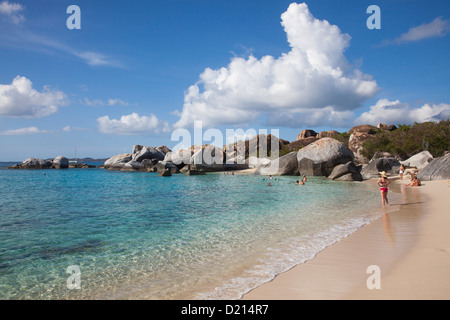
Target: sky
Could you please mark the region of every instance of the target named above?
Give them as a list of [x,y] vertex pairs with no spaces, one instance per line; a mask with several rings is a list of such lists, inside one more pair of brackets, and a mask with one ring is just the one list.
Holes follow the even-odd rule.
[[[108,0],[0,0],[0,161],[21,161],[29,157],[50,158],[60,155],[84,157],[105,158],[132,150],[133,145],[176,147],[179,143],[173,134],[182,130],[193,133],[194,123],[201,123],[203,131],[213,128],[224,133],[223,143],[227,143],[226,130],[278,130],[280,138],[293,142],[302,129],[347,131],[353,126],[363,124],[407,124],[450,119],[450,16],[450,2],[445,0],[420,1],[416,0],[316,0],[303,2],[259,0],[157,0]],[[80,11],[67,10],[72,5],[77,5]],[[370,5],[377,5],[378,11],[368,10]]]

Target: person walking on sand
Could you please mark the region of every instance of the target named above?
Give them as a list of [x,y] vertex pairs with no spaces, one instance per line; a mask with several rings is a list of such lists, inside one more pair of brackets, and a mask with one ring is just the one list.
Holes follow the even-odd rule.
[[380,188],[380,193],[381,193],[383,208],[385,205],[385,204],[389,205],[389,202],[387,197],[388,191],[388,185],[392,182],[390,181],[389,181],[386,175],[386,172],[382,171],[384,172],[380,172],[381,177],[377,182],[377,183]]

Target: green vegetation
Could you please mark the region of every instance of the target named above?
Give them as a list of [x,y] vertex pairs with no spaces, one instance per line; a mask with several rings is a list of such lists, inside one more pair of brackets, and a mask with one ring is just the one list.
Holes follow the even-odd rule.
[[398,129],[393,131],[378,131],[374,136],[374,138],[370,139],[363,143],[363,147],[362,154],[370,160],[377,151],[388,152],[395,156],[405,159],[422,151],[429,151],[435,157],[439,157],[443,155],[445,151],[450,150],[450,120],[437,122],[416,123],[413,125],[397,125]]
[[347,145],[347,147],[349,143],[349,139],[351,135],[351,134],[347,132],[341,132],[341,133],[334,135],[333,138]]

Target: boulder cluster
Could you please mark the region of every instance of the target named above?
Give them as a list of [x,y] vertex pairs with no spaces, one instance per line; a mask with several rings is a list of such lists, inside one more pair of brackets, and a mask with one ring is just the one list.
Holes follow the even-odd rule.
[[[348,145],[336,139],[340,132],[334,131],[324,131],[319,133],[309,129],[301,131],[296,141],[290,142],[271,135],[260,134],[248,140],[228,144],[221,148],[209,144],[192,146],[184,150],[173,151],[165,146],[156,147],[137,145],[133,146],[131,153],[124,153],[113,156],[104,162],[104,168],[110,170],[156,172],[163,176],[170,176],[177,173],[183,173],[187,175],[201,175],[207,172],[254,169],[254,174],[261,175],[291,175],[324,176],[331,180],[352,181],[359,181],[379,176],[379,172],[385,172],[392,175],[399,172],[400,166],[420,169],[419,180],[450,179],[450,153],[436,159],[426,150],[403,161],[385,152],[378,152],[370,159],[365,158],[362,154],[364,142],[374,137],[377,131],[381,130],[392,131],[398,129],[393,125],[380,124],[376,127],[369,125],[362,125],[354,127],[346,133],[349,138]],[[86,165],[69,163],[67,158],[60,156],[51,160],[46,160],[30,158],[10,168],[17,169],[63,169],[71,167],[90,167]],[[283,155],[279,156],[279,150],[283,150]]]

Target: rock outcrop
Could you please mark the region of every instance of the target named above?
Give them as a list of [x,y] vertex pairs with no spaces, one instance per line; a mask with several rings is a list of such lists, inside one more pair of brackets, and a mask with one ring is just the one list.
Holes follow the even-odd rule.
[[65,169],[69,168],[69,161],[66,157],[60,156],[59,156],[54,159],[53,158],[52,164],[53,168],[58,169]]
[[159,161],[155,166],[153,171],[155,171],[161,174],[161,173],[165,173],[163,172],[168,171],[172,174],[179,173],[180,171],[180,170],[176,165],[171,162],[161,161]]
[[279,158],[273,160],[266,164],[262,166],[258,167],[254,174],[259,175],[286,175],[295,176],[299,175],[297,156],[297,152],[292,152]]
[[299,150],[297,154],[298,168],[301,175],[318,176],[329,176],[334,168],[335,166],[349,162],[354,160],[353,152],[343,143],[333,138],[323,138]]
[[305,129],[304,131],[303,129],[297,137],[297,140],[301,140],[303,139],[312,137],[315,138],[317,137],[318,133],[313,130],[309,129]]
[[354,154],[356,162],[362,164],[368,163],[369,159],[365,157],[362,153],[363,147],[363,143],[370,139],[374,137],[372,134],[364,132],[360,132],[356,131],[351,134],[349,139],[349,143],[348,145],[350,149]]
[[155,159],[159,161],[163,161],[166,154],[159,149],[154,147],[144,146],[137,145],[139,146],[133,146],[133,151],[132,160],[137,162],[141,162],[146,159],[151,160]]
[[124,167],[126,163],[130,162],[132,159],[133,154],[127,153],[122,153],[124,154],[119,154],[112,157],[105,161],[104,165],[105,169],[116,170],[120,170]]
[[200,171],[209,171],[211,172],[216,171],[220,171],[224,170],[224,155],[223,150],[215,146],[211,145],[206,145],[194,153],[190,160],[190,169]]
[[433,156],[427,151],[423,151],[415,155],[404,161],[400,161],[400,163],[404,165],[406,167],[414,167],[420,170],[424,169],[433,159]]
[[397,174],[399,170],[401,164],[396,158],[392,157],[384,157],[380,158],[373,158],[367,165],[362,168],[362,176],[367,179],[374,177],[378,177],[380,172],[385,171],[389,175]]
[[104,166],[105,169],[113,170],[134,171],[148,171],[152,172],[155,171],[154,168],[159,161],[163,161],[170,150],[164,146],[157,147],[153,147],[138,145],[134,145],[132,149],[132,153],[125,153],[116,155],[112,157],[105,161]]
[[321,139],[322,138],[329,137],[331,138],[338,134],[339,134],[339,132],[334,130],[330,130],[328,131],[323,131],[318,134],[317,133],[317,138]]
[[317,141],[321,139],[320,138],[314,137],[310,137],[306,138],[290,142],[289,144],[285,145],[285,148],[290,151],[297,151],[307,146],[312,143]]
[[347,132],[351,134],[357,132],[365,133],[370,134],[374,134],[377,132],[378,128],[371,125],[359,125],[352,128]]
[[188,170],[186,173],[186,175],[190,176],[193,175],[206,175],[206,173],[202,171],[192,170]]
[[164,177],[168,177],[172,176],[171,170],[168,168],[166,169],[162,172],[159,174],[159,176]]
[[132,160],[123,165],[121,169],[123,171],[147,171],[146,167],[140,162]]
[[25,160],[22,163],[12,167],[12,168],[17,169],[51,169],[52,167],[52,161],[50,160],[46,160],[34,158],[29,158]]
[[418,179],[422,181],[439,180],[445,180],[450,179],[450,154],[448,153],[441,157],[436,158],[429,163],[424,169],[420,171],[418,175]]
[[235,142],[225,145],[223,150],[229,158],[234,157],[241,157],[248,158],[252,156],[265,157],[270,157],[275,155],[276,151],[271,149],[281,150],[285,145],[289,144],[289,141],[284,140],[277,137],[271,134],[266,135],[264,134],[260,134],[248,140]]
[[363,179],[360,170],[354,163],[355,162],[347,162],[349,163],[337,165],[333,170],[331,174],[327,178],[333,180],[348,181],[362,181]]
[[349,140],[349,147],[355,155],[355,162],[361,164],[365,164],[369,163],[369,159],[365,157],[362,153],[363,149],[363,144],[367,141],[375,137],[376,132],[381,130],[386,131],[393,131],[398,128],[394,125],[388,125],[380,123],[377,128],[371,125],[360,125],[354,127],[348,131],[351,134]]
[[382,130],[389,131],[393,131],[397,129],[398,128],[394,125],[388,125],[381,123],[379,123],[377,127]]
[[255,168],[264,167],[270,164],[271,160],[268,158],[258,158],[254,156],[247,158],[246,161],[246,162],[249,168],[253,169]]

